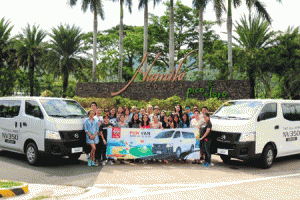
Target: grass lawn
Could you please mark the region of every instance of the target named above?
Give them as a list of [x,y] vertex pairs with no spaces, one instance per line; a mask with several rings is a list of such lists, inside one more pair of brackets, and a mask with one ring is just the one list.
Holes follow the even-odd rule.
[[23,183],[10,181],[0,181],[0,188],[7,188],[15,186],[19,186],[23,185]]

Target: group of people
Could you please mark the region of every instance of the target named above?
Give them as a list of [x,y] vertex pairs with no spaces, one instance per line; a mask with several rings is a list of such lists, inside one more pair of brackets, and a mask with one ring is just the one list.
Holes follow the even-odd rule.
[[[88,157],[88,166],[96,166],[100,164],[105,165],[108,159],[106,157],[107,133],[107,129],[111,127],[129,128],[156,129],[192,128],[197,128],[200,132],[200,160],[196,160],[192,163],[202,163],[205,159],[204,166],[209,166],[211,163],[211,156],[210,152],[211,136],[210,131],[212,127],[207,107],[203,107],[201,111],[194,105],[192,113],[190,105],[185,107],[185,111],[184,113],[182,107],[179,103],[168,117],[166,111],[160,111],[159,106],[155,106],[153,112],[153,108],[150,104],[147,109],[141,108],[138,113],[136,106],[132,106],[131,110],[127,107],[124,108],[119,106],[117,110],[114,108],[110,109],[104,109],[104,115],[102,109],[97,107],[97,103],[92,102],[88,114],[89,118],[84,122],[84,129],[86,133],[86,142],[90,147],[90,151],[85,151],[91,153]],[[113,164],[112,159],[107,162]]]

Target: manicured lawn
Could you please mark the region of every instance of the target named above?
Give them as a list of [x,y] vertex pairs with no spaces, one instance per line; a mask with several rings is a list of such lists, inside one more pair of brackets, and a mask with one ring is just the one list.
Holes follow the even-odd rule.
[[20,186],[24,183],[9,181],[0,181],[0,188],[7,188],[15,186]]

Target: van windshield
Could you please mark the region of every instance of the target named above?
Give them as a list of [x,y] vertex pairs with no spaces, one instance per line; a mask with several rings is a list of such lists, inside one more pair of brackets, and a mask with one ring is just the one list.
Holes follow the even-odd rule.
[[72,100],[56,99],[41,99],[40,101],[45,110],[49,116],[56,117],[71,118],[82,117],[80,118],[87,117],[88,117],[86,112],[77,102]]
[[175,131],[166,131],[164,132],[159,133],[156,137],[155,135],[155,138],[171,138],[174,132]]
[[232,102],[227,102],[220,107],[212,116],[212,118],[230,118],[245,119],[249,119],[255,114],[257,110],[262,104],[262,102],[258,101],[234,101]]

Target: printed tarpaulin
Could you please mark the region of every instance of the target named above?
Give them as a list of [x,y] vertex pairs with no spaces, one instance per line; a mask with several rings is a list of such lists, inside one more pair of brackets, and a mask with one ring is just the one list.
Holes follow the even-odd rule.
[[109,128],[107,138],[107,157],[121,159],[156,159],[179,158],[185,158],[189,154],[194,152],[194,150],[199,148],[199,130],[195,128],[166,129],[165,130],[157,129],[145,129],[123,128]]

